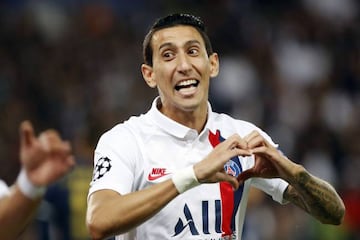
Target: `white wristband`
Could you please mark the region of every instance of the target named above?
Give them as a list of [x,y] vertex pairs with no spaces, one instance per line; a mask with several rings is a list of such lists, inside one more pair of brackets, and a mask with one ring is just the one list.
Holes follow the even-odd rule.
[[39,197],[44,195],[46,190],[46,187],[40,186],[36,186],[31,182],[26,173],[25,169],[22,169],[17,179],[17,184],[22,193],[26,196],[31,199],[35,199]]
[[200,184],[197,179],[192,165],[188,167],[183,169],[177,172],[172,176],[172,180],[176,188],[180,194]]

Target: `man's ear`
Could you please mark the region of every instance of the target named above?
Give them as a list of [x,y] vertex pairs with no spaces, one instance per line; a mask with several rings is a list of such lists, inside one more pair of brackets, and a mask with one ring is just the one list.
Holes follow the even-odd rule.
[[154,88],[157,86],[156,81],[154,79],[154,75],[153,68],[150,66],[146,64],[142,64],[141,66],[141,70],[143,77],[145,81],[148,85],[149,87]]
[[218,75],[219,71],[219,61],[218,54],[216,53],[214,53],[209,56],[210,64],[210,77],[216,77]]

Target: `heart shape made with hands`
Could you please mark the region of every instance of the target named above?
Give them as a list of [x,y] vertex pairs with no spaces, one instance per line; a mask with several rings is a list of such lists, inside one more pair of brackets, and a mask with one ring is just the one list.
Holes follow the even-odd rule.
[[285,164],[284,157],[278,149],[271,144],[257,131],[253,131],[242,139],[247,143],[247,149],[254,155],[255,161],[254,166],[251,168],[246,170],[238,175],[237,179],[239,182],[241,184],[248,179],[253,177],[270,178],[282,177],[284,174],[286,165]]

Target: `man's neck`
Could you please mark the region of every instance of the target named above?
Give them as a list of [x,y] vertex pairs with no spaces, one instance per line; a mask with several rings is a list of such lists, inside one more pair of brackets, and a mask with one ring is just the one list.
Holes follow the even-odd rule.
[[208,108],[207,104],[193,111],[187,111],[178,109],[175,111],[170,111],[162,106],[161,102],[156,105],[161,113],[162,112],[165,116],[166,116],[175,121],[189,128],[194,129],[199,133],[202,131],[206,123],[207,119],[208,112]]

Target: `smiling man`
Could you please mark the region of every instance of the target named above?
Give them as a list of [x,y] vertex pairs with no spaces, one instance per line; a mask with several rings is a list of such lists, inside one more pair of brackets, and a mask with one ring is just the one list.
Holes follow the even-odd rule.
[[159,95],[153,102],[151,109],[145,114],[130,118],[102,135],[95,150],[94,161],[94,173],[88,196],[87,225],[93,239],[101,239],[116,235],[117,240],[144,239],[194,239],[198,240],[219,239],[241,239],[249,188],[254,186],[271,195],[274,200],[280,203],[292,202],[324,223],[338,224],[342,222],[345,210],[342,201],[332,186],[310,174],[304,168],[282,155],[277,146],[266,133],[251,123],[235,119],[225,114],[220,114],[212,111],[208,98],[210,79],[218,75],[219,67],[218,55],[213,51],[202,21],[197,17],[185,14],[173,14],[160,19],[151,28],[144,41],[144,63],[141,68],[144,79],[149,86],[158,90]]
[[159,109],[163,114],[174,120],[199,132],[201,131],[206,121],[207,111],[207,105],[210,77],[215,77],[218,73],[219,64],[217,54],[215,53],[208,55],[205,47],[205,43],[200,33],[194,27],[178,25],[171,28],[166,28],[154,33],[150,44],[153,51],[153,59],[152,66],[145,64],[142,65],[142,72],[145,80],[150,87],[157,87],[160,97],[162,106]]

